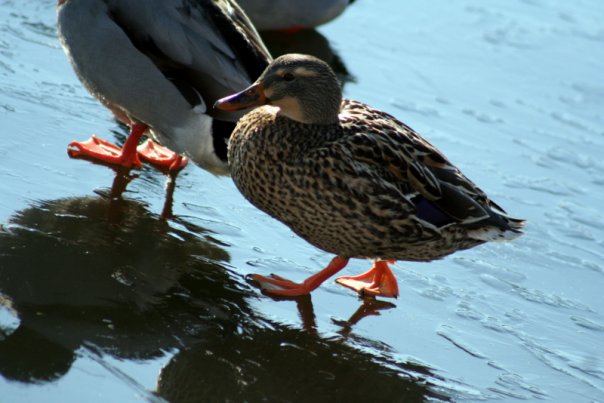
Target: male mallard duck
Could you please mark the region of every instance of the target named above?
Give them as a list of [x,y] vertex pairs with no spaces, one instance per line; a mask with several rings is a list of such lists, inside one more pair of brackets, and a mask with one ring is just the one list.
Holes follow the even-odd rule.
[[140,166],[139,155],[157,166],[178,171],[186,162],[168,150],[149,143],[137,152],[138,140],[147,131],[160,143],[179,153],[184,153],[201,166],[216,173],[227,173],[226,141],[241,114],[223,113],[208,108],[215,100],[249,84],[265,69],[271,58],[253,26],[238,5],[232,0],[58,0],[58,31],[61,42],[78,76],[88,91],[113,112],[117,119],[130,126],[131,132],[122,149],[95,137],[85,142],[70,143],[70,156],[81,156],[128,168]]
[[353,0],[239,0],[238,2],[253,22],[257,29],[262,30],[295,30],[312,28],[330,21],[340,15]]
[[387,264],[388,260],[430,261],[489,241],[514,239],[520,235],[524,221],[511,218],[428,141],[391,115],[354,100],[342,100],[341,90],[335,75],[328,65],[313,56],[289,54],[276,58],[252,86],[239,93],[218,101],[216,107],[225,110],[236,110],[256,105],[265,105],[246,114],[238,123],[229,141],[228,155],[232,177],[237,187],[252,204],[286,224],[296,233],[317,247],[337,255],[325,269],[298,284],[274,275],[267,277],[256,275],[251,276],[268,294],[294,296],[308,293],[345,266],[350,258],[372,258],[375,262],[371,270],[359,276],[340,277],[337,282],[364,294],[394,297],[398,295],[397,283]]

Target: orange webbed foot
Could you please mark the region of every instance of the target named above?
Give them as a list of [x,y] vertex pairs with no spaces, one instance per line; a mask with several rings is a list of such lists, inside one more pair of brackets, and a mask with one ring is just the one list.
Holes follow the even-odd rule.
[[328,278],[336,273],[346,266],[348,259],[336,256],[326,268],[308,278],[301,283],[296,283],[274,274],[268,276],[264,276],[256,274],[249,275],[248,279],[257,286],[265,293],[272,296],[291,297],[295,297],[308,294],[315,289]]
[[115,166],[122,166],[126,168],[140,168],[142,165],[136,153],[128,154],[121,148],[113,144],[94,135],[92,135],[88,140],[80,142],[75,140],[68,145],[68,153],[71,158],[82,158],[108,165]]
[[343,276],[335,280],[339,284],[356,291],[362,296],[370,295],[371,296],[377,296],[397,298],[399,294],[397,281],[389,267],[387,261],[376,261],[371,269],[365,273],[354,276]]
[[256,274],[252,274],[246,278],[253,283],[264,292],[269,295],[278,296],[294,297],[307,294],[311,291],[308,287],[304,287],[304,283],[296,283],[274,274],[268,276],[264,276]]
[[141,145],[137,147],[137,151],[140,158],[149,163],[161,171],[168,172],[173,174],[177,173],[185,167],[188,162],[188,158],[174,152],[169,149],[158,144],[148,139]]
[[93,135],[89,140],[82,142],[75,141],[69,144],[68,149],[68,154],[73,158],[84,158],[89,160],[107,165],[116,166],[121,166],[128,169],[135,167],[139,169],[142,165],[138,157],[136,147],[141,137],[149,129],[146,125],[139,123],[135,123],[130,127],[130,132],[122,149],[108,142]]

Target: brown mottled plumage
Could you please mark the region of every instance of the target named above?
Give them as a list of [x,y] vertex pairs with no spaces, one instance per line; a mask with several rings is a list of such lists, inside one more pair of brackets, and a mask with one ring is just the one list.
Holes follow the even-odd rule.
[[[428,261],[492,240],[512,239],[521,234],[523,221],[510,218],[438,150],[409,127],[390,115],[353,100],[341,100],[341,92],[334,75],[326,64],[310,56],[286,55],[275,60],[250,89],[220,101],[218,107],[237,108],[259,103],[269,103],[250,112],[240,120],[230,139],[228,155],[232,177],[237,187],[250,202],[273,217],[287,224],[292,230],[312,244],[345,260],[351,258]],[[270,288],[292,288],[279,284],[264,284],[271,279],[258,276],[260,282]],[[363,287],[354,287],[361,292]]]

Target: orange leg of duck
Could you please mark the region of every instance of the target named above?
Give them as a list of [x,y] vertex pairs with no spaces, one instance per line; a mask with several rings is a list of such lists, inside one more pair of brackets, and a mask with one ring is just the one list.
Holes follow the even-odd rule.
[[126,168],[140,168],[142,165],[140,159],[145,160],[164,172],[176,173],[187,165],[188,159],[167,149],[149,140],[142,145],[138,146],[139,141],[143,135],[148,129],[147,125],[140,123],[136,123],[131,126],[130,132],[122,148],[93,135],[89,140],[82,142],[75,141],[70,143],[68,147],[68,154],[73,158],[83,158],[109,165],[116,166],[122,166]]
[[345,267],[349,260],[336,256],[326,268],[308,278],[302,283],[296,283],[273,274],[268,277],[252,274],[250,277],[252,281],[256,282],[263,291],[270,295],[292,297],[308,294],[315,289],[326,280]]
[[138,168],[142,165],[138,157],[137,148],[138,143],[143,134],[148,128],[145,124],[134,124],[131,128],[130,133],[122,149],[93,135],[89,140],[82,142],[75,141],[70,143],[68,147],[68,153],[71,158],[83,158],[109,165],[113,165],[122,166],[126,168]]
[[365,273],[355,276],[343,276],[335,280],[339,284],[357,291],[362,296],[367,295],[397,298],[399,294],[397,282],[386,261],[375,261],[373,267]]
[[148,139],[141,145],[136,148],[141,159],[151,164],[159,170],[173,174],[177,173],[186,166],[188,162],[188,158],[174,152]]

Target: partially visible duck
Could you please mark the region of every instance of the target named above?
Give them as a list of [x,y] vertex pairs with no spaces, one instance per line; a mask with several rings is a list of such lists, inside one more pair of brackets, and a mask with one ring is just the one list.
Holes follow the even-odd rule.
[[291,54],[276,58],[252,86],[239,93],[218,101],[216,106],[223,110],[236,110],[256,105],[263,105],[245,115],[238,123],[229,141],[228,156],[232,177],[237,187],[252,204],[286,224],[296,233],[315,246],[336,255],[326,268],[299,284],[275,275],[251,277],[269,294],[287,296],[307,294],[345,266],[350,258],[367,258],[375,260],[372,269],[363,275],[340,277],[337,282],[364,295],[398,296],[397,282],[388,266],[389,260],[429,261],[490,241],[514,239],[520,235],[524,222],[507,216],[505,212],[431,144],[412,129],[392,116],[357,101],[342,99],[341,90],[335,75],[327,64],[312,56]]
[[60,40],[76,73],[88,91],[113,112],[116,118],[130,127],[131,132],[122,149],[95,137],[86,142],[74,142],[70,144],[70,154],[128,168],[140,166],[139,156],[162,168],[177,171],[187,162],[167,149],[148,143],[137,151],[138,141],[145,132],[163,145],[177,153],[182,153],[204,168],[216,173],[227,173],[226,152],[226,141],[241,113],[224,113],[210,108],[215,100],[251,83],[269,63],[271,58],[256,31],[245,14],[233,0],[58,0],[58,31]]
[[258,30],[298,30],[312,28],[328,22],[338,17],[353,0],[238,0],[238,2],[248,15]]

